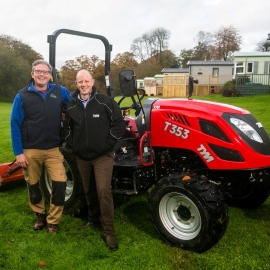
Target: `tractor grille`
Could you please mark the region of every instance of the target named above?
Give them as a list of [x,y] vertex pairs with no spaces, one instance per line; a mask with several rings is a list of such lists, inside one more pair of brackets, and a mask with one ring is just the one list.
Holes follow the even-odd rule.
[[170,121],[175,121],[173,122],[179,123],[183,125],[190,126],[190,123],[188,121],[186,116],[178,113],[166,113],[167,116]]
[[231,149],[227,148],[212,144],[208,143],[209,146],[216,155],[221,159],[229,161],[239,162],[243,162],[244,160],[240,153],[238,151]]

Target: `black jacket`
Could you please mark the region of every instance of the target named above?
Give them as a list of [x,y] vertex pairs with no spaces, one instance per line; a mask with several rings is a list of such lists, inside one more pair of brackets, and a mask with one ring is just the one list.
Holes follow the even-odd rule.
[[67,105],[67,109],[64,124],[63,126],[64,136],[67,146],[71,148],[75,154],[84,159],[88,160],[92,160],[97,158],[112,151],[116,142],[125,132],[126,125],[119,107],[117,103],[110,97],[106,95],[97,93],[97,88],[93,87],[90,100],[85,109],[82,103],[78,98],[79,91],[76,90],[70,94],[72,101]]

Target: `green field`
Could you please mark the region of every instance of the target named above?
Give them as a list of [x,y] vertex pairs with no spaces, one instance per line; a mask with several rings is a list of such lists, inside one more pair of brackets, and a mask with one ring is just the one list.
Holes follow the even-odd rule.
[[[115,252],[110,252],[101,239],[102,232],[100,228],[91,229],[83,231],[76,230],[86,222],[84,214],[78,217],[63,216],[59,235],[49,235],[44,231],[34,232],[33,227],[35,217],[28,206],[26,186],[24,182],[0,187],[0,224],[1,228],[0,235],[0,269],[40,269],[39,262],[46,261],[45,269],[55,269],[59,270],[80,269],[119,269],[123,270],[130,269],[162,269],[167,270],[180,269],[191,270],[214,269],[218,270],[245,269],[249,270],[270,269],[270,198],[258,209],[247,210],[229,207],[229,213],[230,221],[226,232],[222,239],[211,249],[201,254],[189,252],[166,245],[160,238],[150,221],[148,210],[146,194],[135,195],[131,197],[121,196],[115,196],[115,224],[117,236],[119,243],[119,250]],[[231,104],[249,110],[263,125],[270,137],[270,95],[225,98],[218,94],[195,98]],[[0,163],[13,161],[14,157],[12,152],[9,125],[9,120],[12,104],[7,102],[0,102]],[[131,103],[128,99],[124,101],[127,105]]]

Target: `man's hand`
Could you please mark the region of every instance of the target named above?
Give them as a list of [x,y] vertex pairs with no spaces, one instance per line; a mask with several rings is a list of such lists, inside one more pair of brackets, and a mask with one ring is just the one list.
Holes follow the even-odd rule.
[[26,154],[21,154],[16,156],[16,160],[18,165],[24,168],[26,168],[28,164],[28,161],[25,155]]

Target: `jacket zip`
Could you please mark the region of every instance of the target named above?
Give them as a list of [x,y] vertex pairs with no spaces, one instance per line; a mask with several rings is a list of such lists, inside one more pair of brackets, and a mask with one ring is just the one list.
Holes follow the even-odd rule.
[[[46,127],[47,125],[46,130],[47,134],[46,138],[47,138],[49,137],[49,132],[48,128],[49,124],[49,120],[47,106],[46,100],[47,101],[48,96],[47,94],[45,99],[42,98],[42,97],[39,93],[32,90],[28,90],[30,91],[37,95],[41,98],[44,103],[44,105],[46,113],[46,118],[47,122]],[[45,149],[48,149],[48,140],[46,139],[45,144],[45,146],[46,144]]]
[[[85,123],[86,135],[88,134],[87,115],[86,108],[84,108],[84,119]],[[88,149],[89,147],[89,143],[88,136],[86,136],[86,143]]]

